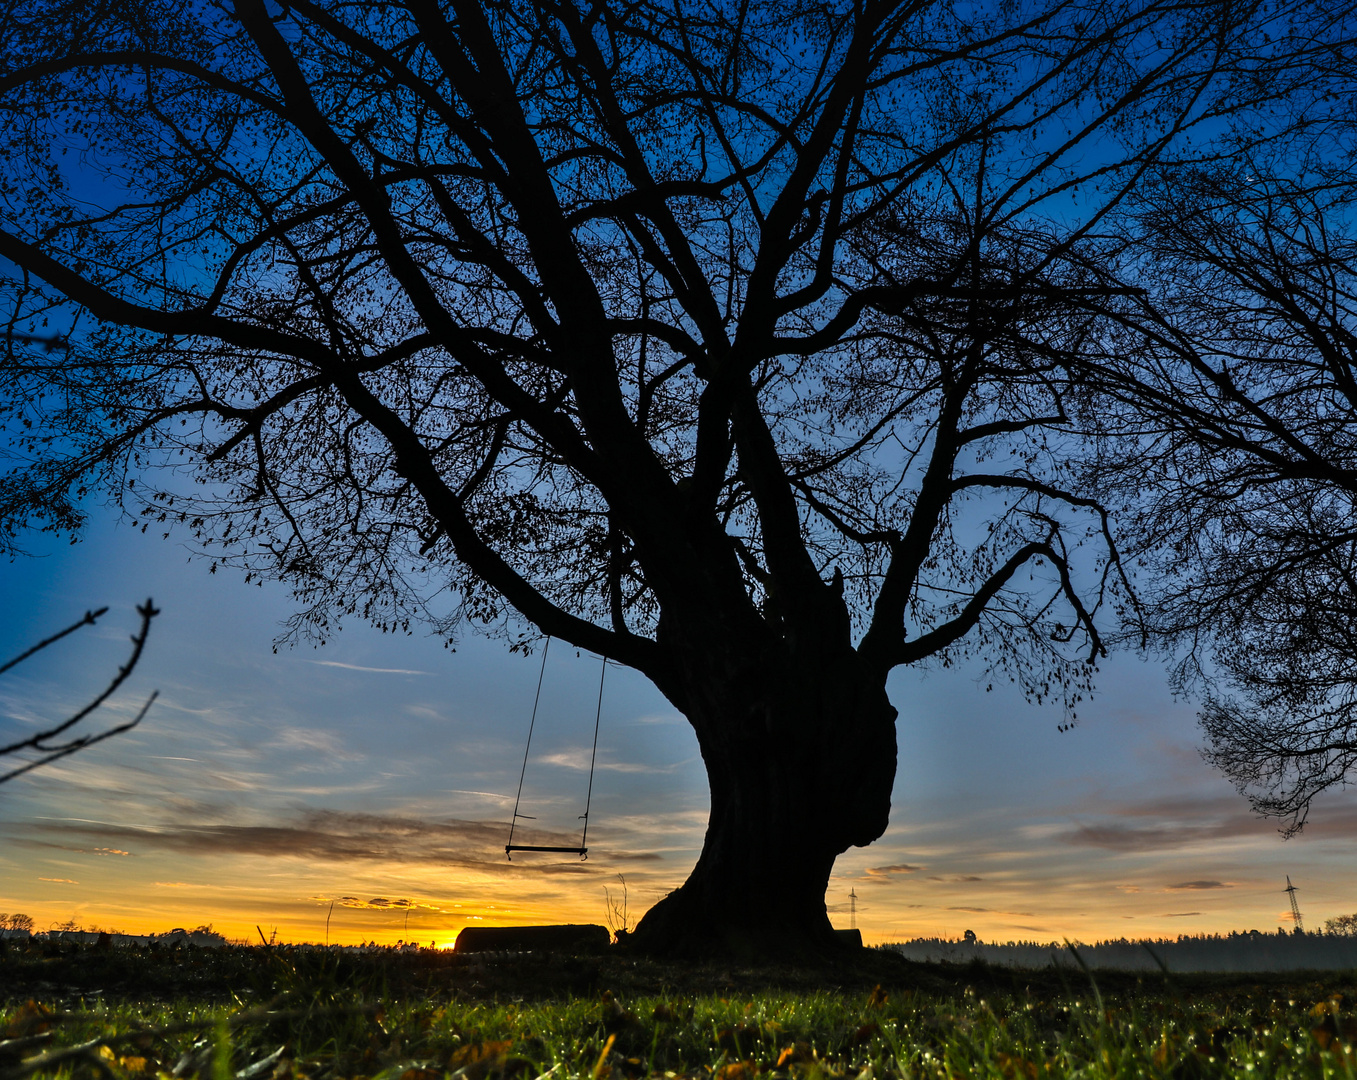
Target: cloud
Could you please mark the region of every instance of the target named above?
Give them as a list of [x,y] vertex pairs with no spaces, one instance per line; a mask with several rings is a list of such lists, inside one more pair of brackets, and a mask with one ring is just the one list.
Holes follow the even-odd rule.
[[302,658],[304,662],[317,665],[355,671],[373,673],[431,676],[436,673],[419,670],[392,668],[385,668],[369,667],[336,661],[318,660],[313,660]]
[[893,864],[877,867],[868,867],[865,872],[870,876],[889,880],[897,876],[914,873],[921,869],[920,865],[904,864]]
[[[1066,825],[1053,832],[1051,837],[1069,845],[1096,847],[1119,852],[1155,851],[1160,852],[1228,841],[1271,839],[1276,825],[1247,812],[1244,802],[1231,794],[1164,797],[1113,802],[1100,798],[1086,800],[1078,809],[1090,822]],[[1357,806],[1334,806],[1325,816],[1325,827],[1338,830],[1348,840],[1357,824]]]
[[1203,890],[1229,888],[1233,886],[1222,882],[1211,880],[1194,880],[1165,886],[1165,890]]
[[111,848],[90,848],[78,845],[57,843],[47,841],[37,840],[28,835],[7,837],[8,843],[31,848],[48,849],[79,854],[102,854],[124,856],[130,856],[130,852]]
[[545,754],[541,760],[547,764],[587,772],[593,767],[598,771],[607,771],[621,773],[671,773],[686,762],[680,762],[665,766],[657,766],[638,763],[616,762],[591,762],[590,752],[584,749]]
[[311,757],[324,755],[338,760],[347,761],[361,760],[363,756],[347,750],[341,740],[331,731],[316,728],[296,727],[283,727],[275,731],[272,736],[262,747],[267,750],[300,751]]
[[333,897],[325,896],[313,896],[308,899],[319,904],[335,904],[348,908],[368,910],[407,910],[416,911],[421,910],[442,913],[445,909],[436,905],[420,902],[407,898],[391,899],[379,897],[367,900],[350,896]]
[[466,794],[485,797],[507,802],[513,802],[513,797],[502,794],[469,789],[448,789],[448,793],[453,794]]
[[79,882],[72,879],[57,878],[49,877],[39,877],[38,880],[53,883],[79,884]]
[[1189,911],[1191,912],[1164,913],[1162,917],[1182,917],[1199,916],[1203,914],[1202,912],[1198,911]]
[[403,706],[403,710],[406,714],[440,722],[447,722],[449,718],[442,712],[430,706],[421,704],[411,703]]
[[1119,824],[1078,825],[1058,836],[1063,843],[1080,846],[1091,846],[1119,852],[1163,851],[1238,835],[1241,830],[1231,822],[1208,825],[1175,824],[1143,827],[1136,827]]
[[609,860],[616,862],[641,862],[662,861],[663,856],[653,852],[625,852],[610,849],[607,853]]
[[[503,846],[508,830],[508,822],[453,819],[431,820],[416,817],[339,811],[309,808],[291,813],[289,820],[264,825],[191,821],[152,827],[74,819],[42,821],[31,828],[59,837],[71,835],[203,857],[226,854],[317,859],[331,862],[402,861],[433,865],[485,868],[507,873],[594,874],[602,870],[561,859],[505,864]],[[577,843],[577,835],[534,828],[526,832],[523,842],[565,846]]]
[[952,906],[945,909],[951,911],[958,911],[972,913],[991,913],[1012,918],[1032,918],[1036,917],[1034,912],[1014,911],[1007,911],[1000,909],[994,909],[986,907],[968,906]]

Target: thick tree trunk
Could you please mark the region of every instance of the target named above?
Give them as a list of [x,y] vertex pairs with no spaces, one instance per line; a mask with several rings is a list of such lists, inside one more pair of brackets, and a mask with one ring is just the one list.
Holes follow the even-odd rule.
[[895,712],[884,691],[884,677],[871,675],[852,650],[841,646],[833,655],[795,656],[793,651],[775,647],[773,657],[725,657],[718,674],[707,661],[688,684],[688,716],[697,732],[710,783],[711,813],[702,853],[687,882],[645,914],[631,940],[638,949],[659,954],[722,954],[744,958],[801,956],[841,949],[826,913],[825,893],[836,856],[851,847],[869,844],[885,831],[896,765]]

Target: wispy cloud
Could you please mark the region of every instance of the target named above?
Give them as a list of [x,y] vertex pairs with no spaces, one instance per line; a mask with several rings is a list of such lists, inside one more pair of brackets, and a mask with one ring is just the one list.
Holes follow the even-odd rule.
[[264,749],[278,751],[299,751],[311,757],[322,756],[341,761],[356,761],[362,759],[362,755],[349,751],[334,733],[323,729],[304,727],[283,727],[278,729],[264,745]]
[[866,868],[866,873],[871,877],[886,880],[892,880],[899,876],[914,873],[922,868],[918,865],[901,863],[875,867]]
[[319,904],[334,904],[347,908],[370,910],[396,910],[425,911],[441,913],[446,909],[437,905],[406,898],[391,899],[382,897],[366,900],[351,896],[311,896],[310,900]]
[[1199,911],[1191,911],[1189,912],[1164,913],[1162,917],[1177,918],[1183,917],[1198,916],[1202,915],[1203,913]]
[[331,667],[355,671],[371,673],[412,675],[430,676],[436,673],[426,671],[410,669],[369,667],[343,662],[302,658],[304,662],[320,666]]
[[1166,890],[1204,890],[1229,888],[1233,886],[1223,882],[1212,880],[1193,880],[1165,886]]
[[[291,819],[272,824],[203,822],[184,822],[155,826],[73,821],[45,821],[33,826],[52,836],[74,835],[203,857],[227,854],[313,859],[334,862],[371,861],[402,861],[433,865],[488,868],[504,873],[578,874],[602,872],[591,867],[563,861],[504,864],[503,849],[507,822],[453,819],[431,820],[407,816],[309,809],[292,812]],[[526,842],[562,845],[575,842],[578,837],[543,829],[532,829]]]
[[[591,754],[586,750],[581,749],[547,754],[541,759],[544,763],[579,771],[589,771],[591,767]],[[657,766],[640,763],[618,762],[606,762],[598,761],[593,767],[598,771],[625,773],[670,773],[685,763],[680,762],[665,766]]]
[[1095,825],[1079,824],[1059,837],[1065,843],[1078,846],[1090,846],[1119,852],[1162,851],[1239,835],[1239,828],[1231,822],[1204,824],[1168,824],[1153,826],[1137,827],[1113,823]]
[[990,913],[1015,918],[1034,918],[1036,913],[1025,911],[1011,911],[975,906],[950,906],[945,910],[973,913]]
[[78,884],[80,883],[76,880],[64,878],[44,877],[39,877],[38,880],[51,883]]
[[453,794],[465,794],[479,796],[507,802],[513,801],[513,797],[498,793],[467,789],[448,789],[448,793]]

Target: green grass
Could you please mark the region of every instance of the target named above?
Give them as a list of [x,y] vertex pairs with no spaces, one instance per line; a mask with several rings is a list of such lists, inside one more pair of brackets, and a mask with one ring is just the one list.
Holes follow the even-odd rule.
[[[391,990],[389,975],[373,968],[362,976],[323,956],[307,958],[280,952],[263,962],[257,982],[210,1001],[185,994],[165,1000],[109,1000],[94,996],[6,1003],[2,1029],[21,1043],[0,1044],[0,1080],[24,1077],[184,1078],[285,1080],[367,1077],[382,1080],[623,1080],[688,1078],[794,1080],[921,1078],[1068,1078],[1158,1077],[1186,1080],[1222,1077],[1335,1080],[1354,1077],[1357,1007],[1351,976],[1305,981],[1259,980],[1069,979],[1052,972],[1024,983],[980,968],[908,968],[902,985],[887,991],[615,994],[606,991],[548,1000],[465,1000],[460,990]],[[35,1069],[40,1052],[51,1065]]]

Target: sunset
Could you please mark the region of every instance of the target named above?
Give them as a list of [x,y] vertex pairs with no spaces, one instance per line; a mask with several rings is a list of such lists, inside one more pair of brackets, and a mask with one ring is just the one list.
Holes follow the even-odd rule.
[[12,0],[0,21],[0,1080],[1332,1080],[1357,1064],[1357,0]]
[[[291,610],[281,591],[246,587],[228,572],[212,574],[175,544],[122,527],[102,516],[81,545],[50,544],[2,568],[7,657],[104,602],[107,616],[0,680],[7,731],[61,715],[97,689],[123,657],[145,595],[162,608],[133,681],[106,707],[104,725],[130,714],[158,687],[161,695],[138,729],[0,787],[2,910],[28,912],[42,929],[64,923],[144,934],[210,923],[229,938],[327,941],[342,943],[414,941],[449,946],[463,925],[606,921],[605,887],[617,898],[625,876],[632,920],[684,880],[700,850],[708,804],[698,747],[676,710],[634,673],[610,665],[605,681],[587,858],[504,853],[541,656],[510,656],[503,643],[466,634],[452,652],[424,633],[381,635],[354,621],[321,648],[272,646]],[[1357,804],[1348,792],[1327,796],[1300,835],[1286,841],[1200,758],[1195,703],[1172,700],[1163,666],[1122,653],[1103,663],[1094,698],[1072,731],[1059,732],[1061,713],[979,685],[975,671],[938,671],[892,678],[902,746],[889,830],[876,844],[841,855],[825,897],[834,925],[848,927],[851,890],[865,941],[879,943],[974,932],[983,940],[1087,941],[1290,928],[1285,875],[1295,881],[1307,927],[1357,908]],[[577,841],[586,788],[599,660],[558,645],[549,654],[522,805],[551,843]]]

